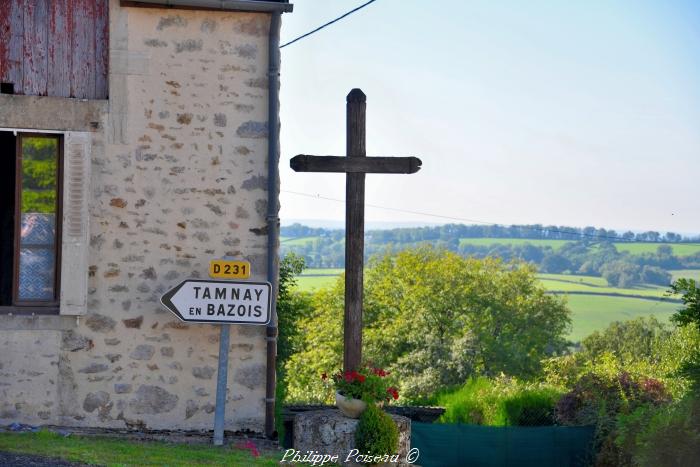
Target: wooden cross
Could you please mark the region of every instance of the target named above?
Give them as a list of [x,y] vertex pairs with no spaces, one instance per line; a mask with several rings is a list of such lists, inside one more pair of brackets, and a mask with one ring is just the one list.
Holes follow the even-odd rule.
[[364,220],[365,173],[394,173],[409,174],[417,172],[421,168],[422,161],[415,157],[366,157],[366,95],[359,89],[354,89],[347,95],[346,140],[346,157],[328,156],[297,155],[291,159],[290,165],[293,170],[299,172],[327,172],[346,173],[346,233],[345,256],[345,303],[344,326],[344,359],[343,363],[345,371],[356,370],[361,364],[363,292]]

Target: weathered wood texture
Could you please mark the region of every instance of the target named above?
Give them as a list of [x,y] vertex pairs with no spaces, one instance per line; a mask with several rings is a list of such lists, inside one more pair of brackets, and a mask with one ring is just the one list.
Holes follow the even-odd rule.
[[0,82],[14,84],[14,94],[97,99],[105,99],[108,95],[107,83],[108,65],[108,0],[0,0]]
[[290,167],[297,172],[335,172],[346,173],[346,233],[345,256],[345,303],[344,326],[344,371],[356,370],[361,364],[362,356],[363,274],[364,239],[364,197],[366,173],[395,173],[410,174],[419,171],[422,161],[415,157],[366,157],[366,95],[359,89],[354,89],[347,95],[346,116],[346,157],[298,155],[291,159]]
[[348,173],[384,173],[409,174],[414,173],[420,170],[421,160],[415,157],[350,157],[328,156],[297,155],[290,160],[290,165],[292,169],[298,172],[325,172]]
[[[347,173],[346,178],[346,238],[345,255],[346,269],[345,292],[344,337],[344,371],[356,370],[361,364],[363,297],[364,218],[365,173]],[[365,131],[366,111],[366,95],[359,89],[354,89],[347,95],[346,116],[346,148],[347,158],[362,159],[366,158],[366,135]]]

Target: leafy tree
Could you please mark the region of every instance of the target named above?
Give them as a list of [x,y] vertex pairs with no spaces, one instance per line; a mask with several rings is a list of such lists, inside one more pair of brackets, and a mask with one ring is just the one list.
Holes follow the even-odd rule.
[[670,285],[672,294],[681,294],[681,299],[683,303],[684,307],[678,310],[670,319],[679,326],[693,324],[700,329],[700,288],[697,287],[697,283],[692,279],[680,278]]
[[289,382],[286,365],[292,354],[298,351],[298,345],[301,340],[300,333],[299,321],[310,312],[310,298],[308,293],[297,292],[294,288],[296,283],[295,276],[301,273],[304,268],[304,259],[292,253],[285,256],[280,263],[279,288],[277,303],[278,327],[279,331],[277,345],[277,372],[276,417],[278,434],[282,437],[283,429],[283,422],[281,414],[282,403],[287,397]]
[[663,269],[659,267],[655,266],[650,266],[647,265],[643,266],[640,274],[640,278],[641,282],[648,284],[652,284],[666,286],[670,283],[672,279],[672,275]]
[[552,253],[545,256],[542,261],[541,266],[542,272],[553,273],[561,273],[571,268],[571,263],[564,255]]
[[594,361],[607,353],[613,353],[621,362],[631,362],[642,359],[652,359],[657,356],[656,350],[660,341],[668,338],[671,333],[667,326],[652,316],[646,319],[641,317],[636,319],[623,322],[613,322],[605,330],[593,332],[582,341],[581,356],[586,360]]
[[22,185],[21,208],[23,213],[55,213],[57,172],[57,158],[58,150],[56,146],[56,140],[52,138],[36,137],[22,138]]
[[[400,383],[402,397],[414,400],[426,397],[440,388],[463,383],[469,376],[506,374],[526,378],[539,373],[541,358],[564,351],[567,343],[564,337],[570,325],[569,313],[562,298],[548,295],[536,279],[534,268],[522,263],[506,263],[492,258],[481,260],[461,257],[454,253],[425,247],[396,253],[388,253],[373,259],[365,273],[364,356],[375,365],[389,369]],[[340,367],[342,349],[343,283],[342,277],[332,288],[319,290],[312,298],[314,313],[301,319],[302,339],[301,350],[290,358],[288,369],[294,376],[290,393],[292,399],[321,400],[327,397],[320,384],[319,374]]]
[[640,282],[641,269],[638,265],[622,260],[618,260],[604,264],[600,269],[601,274],[606,280],[610,286],[624,288],[628,288]]

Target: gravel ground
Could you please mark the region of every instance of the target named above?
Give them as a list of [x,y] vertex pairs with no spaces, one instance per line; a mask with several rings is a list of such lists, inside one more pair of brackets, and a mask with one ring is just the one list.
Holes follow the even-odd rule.
[[0,466],[17,467],[81,467],[88,465],[84,464],[75,463],[53,458],[38,456],[4,452],[0,451]]

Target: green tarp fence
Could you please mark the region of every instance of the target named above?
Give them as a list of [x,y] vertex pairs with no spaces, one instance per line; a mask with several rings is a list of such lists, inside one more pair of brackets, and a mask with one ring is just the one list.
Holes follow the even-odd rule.
[[420,456],[416,463],[424,467],[476,466],[521,467],[529,466],[536,467],[581,467],[590,465],[594,427],[565,427],[555,426],[533,427],[498,427],[450,424],[430,424],[413,422],[411,430],[411,448],[419,448]]

